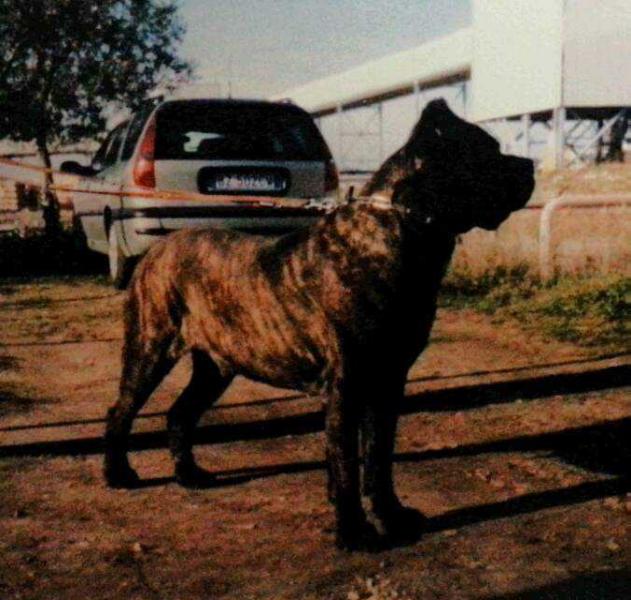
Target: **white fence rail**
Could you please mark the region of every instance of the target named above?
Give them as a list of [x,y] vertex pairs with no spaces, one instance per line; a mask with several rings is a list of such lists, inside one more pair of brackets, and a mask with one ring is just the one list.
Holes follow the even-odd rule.
[[[552,226],[554,214],[562,209],[600,209],[610,207],[631,207],[631,194],[620,194],[584,195],[574,194],[553,198],[541,206],[541,214],[539,222],[539,265],[541,278],[547,280],[553,277],[555,272],[554,263],[554,254],[552,250]],[[631,240],[629,242],[631,249]]]

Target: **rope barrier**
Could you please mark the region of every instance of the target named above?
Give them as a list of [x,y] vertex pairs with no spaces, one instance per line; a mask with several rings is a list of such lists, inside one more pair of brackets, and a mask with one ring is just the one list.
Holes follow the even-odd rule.
[[178,190],[158,190],[124,187],[116,188],[108,187],[105,182],[40,166],[23,163],[0,157],[0,178],[31,186],[44,187],[44,182],[35,182],[24,175],[20,176],[19,171],[25,171],[44,175],[49,174],[56,177],[74,181],[76,185],[60,184],[52,184],[47,187],[51,191],[66,193],[81,193],[98,195],[123,196],[128,197],[167,200],[193,201],[219,205],[249,205],[253,207],[282,207],[299,208],[308,207],[310,199],[280,198],[276,197],[240,195],[236,197],[232,195],[210,195],[193,192],[185,192]]

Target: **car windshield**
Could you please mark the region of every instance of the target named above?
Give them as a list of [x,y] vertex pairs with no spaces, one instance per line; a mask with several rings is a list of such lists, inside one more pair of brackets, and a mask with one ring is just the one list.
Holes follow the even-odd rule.
[[276,105],[257,105],[201,102],[192,104],[176,103],[166,105],[157,112],[157,135],[155,153],[155,159],[194,160],[326,160],[331,156],[318,130],[309,115],[295,108]]

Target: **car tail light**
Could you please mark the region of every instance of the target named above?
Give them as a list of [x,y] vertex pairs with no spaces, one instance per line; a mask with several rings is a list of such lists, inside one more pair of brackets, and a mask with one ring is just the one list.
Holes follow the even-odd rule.
[[339,183],[339,175],[334,160],[330,159],[326,164],[325,169],[325,193],[331,192],[337,190]]
[[133,171],[133,179],[135,184],[143,187],[156,188],[154,153],[155,155],[156,122],[154,117],[149,122],[140,146],[138,156]]

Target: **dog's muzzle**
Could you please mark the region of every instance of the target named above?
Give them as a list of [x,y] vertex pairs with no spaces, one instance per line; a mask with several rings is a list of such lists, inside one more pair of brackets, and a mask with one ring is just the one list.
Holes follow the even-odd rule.
[[514,156],[506,157],[506,171],[507,182],[506,186],[507,194],[507,200],[511,205],[511,210],[517,210],[524,207],[530,198],[535,186],[534,169],[534,164],[532,160]]
[[491,230],[496,229],[511,213],[524,207],[530,198],[535,186],[534,169],[534,163],[529,159],[512,156],[503,156],[497,167],[499,177],[496,190],[489,192],[494,200],[489,204],[490,208],[485,215],[481,216],[479,226]]

